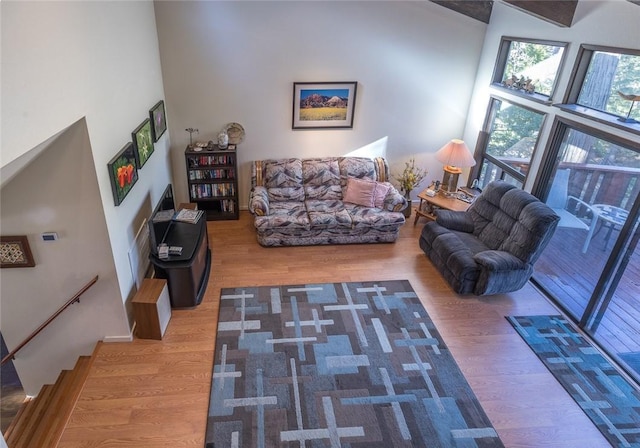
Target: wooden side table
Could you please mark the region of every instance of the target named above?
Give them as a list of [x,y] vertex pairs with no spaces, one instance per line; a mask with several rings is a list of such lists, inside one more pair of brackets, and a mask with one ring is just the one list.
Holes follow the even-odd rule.
[[435,210],[439,209],[443,209],[457,211],[466,211],[471,204],[456,198],[447,197],[441,193],[437,193],[433,196],[428,196],[425,190],[418,194],[418,198],[420,199],[420,203],[416,211],[416,216],[413,224],[416,225],[420,216],[430,220],[436,220]]

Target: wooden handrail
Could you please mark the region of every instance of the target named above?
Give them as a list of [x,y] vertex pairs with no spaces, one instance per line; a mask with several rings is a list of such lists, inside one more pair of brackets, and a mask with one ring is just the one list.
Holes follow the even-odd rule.
[[80,301],[80,297],[92,286],[96,283],[99,277],[97,274],[93,279],[89,282],[61,307],[50,317],[19,344],[8,354],[0,361],[0,365],[4,365],[8,361],[15,358],[16,353],[31,341],[36,336],[58,316],[72,304]]

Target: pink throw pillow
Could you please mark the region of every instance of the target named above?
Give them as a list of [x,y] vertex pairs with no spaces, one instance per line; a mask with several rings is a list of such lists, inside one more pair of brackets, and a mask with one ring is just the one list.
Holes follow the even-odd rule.
[[391,184],[385,183],[376,182],[376,187],[374,193],[374,206],[383,210],[384,206],[384,200],[391,187]]
[[344,196],[343,201],[367,207],[374,207],[375,201],[374,192],[376,188],[376,184],[374,181],[352,178],[348,178],[346,189]]
[[347,181],[347,185],[343,201],[367,207],[371,207],[384,208],[384,200],[391,187],[391,184],[378,182],[366,179],[348,178]]

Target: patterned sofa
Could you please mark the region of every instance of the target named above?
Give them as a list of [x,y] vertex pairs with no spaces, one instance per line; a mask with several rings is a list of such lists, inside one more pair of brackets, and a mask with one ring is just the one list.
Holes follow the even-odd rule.
[[406,199],[388,182],[389,170],[386,160],[382,158],[371,159],[356,157],[333,157],[308,159],[276,159],[256,161],[252,164],[252,186],[249,203],[249,210],[254,216],[258,242],[264,246],[280,246],[394,242],[405,219],[402,210],[408,206]]

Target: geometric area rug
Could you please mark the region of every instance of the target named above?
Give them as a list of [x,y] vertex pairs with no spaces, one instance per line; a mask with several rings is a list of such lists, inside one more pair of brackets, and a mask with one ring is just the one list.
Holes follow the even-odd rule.
[[625,353],[619,353],[618,355],[625,363],[629,367],[636,372],[636,374],[640,375],[640,352],[627,352]]
[[206,437],[206,448],[249,447],[339,447],[362,448],[431,447],[503,447],[502,443],[413,289],[407,280],[227,288],[222,289]]
[[558,315],[544,316],[508,316],[507,319],[524,340],[614,447],[640,447],[640,393],[637,388],[626,380],[607,359],[562,316]]

